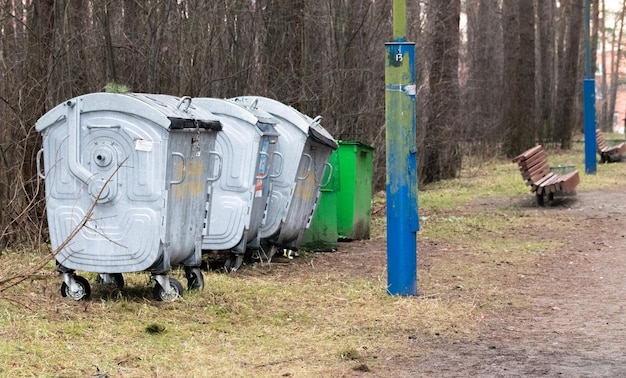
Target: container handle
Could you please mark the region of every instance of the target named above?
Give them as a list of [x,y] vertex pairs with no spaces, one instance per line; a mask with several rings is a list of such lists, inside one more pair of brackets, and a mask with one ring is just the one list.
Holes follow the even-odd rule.
[[276,178],[282,175],[284,163],[284,158],[283,156],[280,152],[276,151],[273,153],[274,157],[272,163],[273,166],[278,163],[276,161],[276,157],[280,157],[280,163],[281,164],[276,167],[278,169],[274,169],[274,173],[269,176],[272,178]]
[[67,107],[67,121],[69,126],[68,130],[69,134],[68,155],[69,155],[68,162],[68,166],[71,173],[84,183],[88,185],[93,176],[92,173],[83,166],[80,161],[81,142],[80,137],[80,118],[81,116],[80,107],[76,100],[68,100],[65,104]]
[[41,162],[42,155],[44,151],[42,147],[37,153],[36,158],[36,164],[37,174],[40,178],[45,180],[46,176],[44,172],[42,171]]
[[217,157],[218,163],[218,171],[216,176],[207,178],[207,181],[211,182],[215,182],[216,181],[221,177],[223,165],[223,160],[221,155],[216,151],[211,151],[208,153],[210,157],[212,155]]
[[321,115],[319,115],[315,117],[312,121],[311,125],[316,124],[318,124],[319,125],[323,118]]
[[88,124],[86,125],[87,129],[120,129],[121,127],[121,125],[117,124]]
[[[187,112],[191,104],[192,99],[191,98],[190,96],[183,96],[177,105],[177,109]],[[185,103],[186,103],[186,107],[183,109],[181,109],[181,106]]]
[[[331,164],[327,162],[325,164],[326,168],[327,168],[329,169],[327,179],[324,183],[319,186],[321,187],[326,187],[330,182],[332,178],[333,168]],[[324,172],[326,172],[326,169],[325,170]]]
[[182,161],[182,177],[178,180],[171,181],[170,184],[173,185],[181,184],[184,181],[186,177],[186,160],[183,154],[178,152],[172,152],[172,157],[176,156],[180,158]]
[[297,177],[298,180],[303,180],[307,178],[310,172],[312,167],[313,159],[310,154],[304,153],[301,155],[308,158],[308,166],[305,174],[303,175],[305,176]]

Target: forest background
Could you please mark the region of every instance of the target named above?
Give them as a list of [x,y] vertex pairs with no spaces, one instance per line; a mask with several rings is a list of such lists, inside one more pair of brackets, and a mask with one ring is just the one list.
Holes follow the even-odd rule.
[[[375,191],[385,188],[385,111],[384,44],[392,39],[392,0],[0,0],[0,209],[0,250],[38,244],[47,239],[43,182],[37,177],[36,156],[42,140],[34,128],[36,120],[65,99],[121,85],[134,92],[225,98],[242,95],[256,95],[274,98],[312,117],[322,115],[324,127],[337,139],[358,141],[375,147],[373,182]],[[582,130],[582,81],[585,71],[585,46],[594,46],[593,65],[596,72],[597,123],[606,131],[614,127],[615,99],[623,80],[620,69],[625,1],[612,11],[603,0],[591,0],[590,34],[585,33],[584,0],[443,0],[407,1],[407,6],[407,39],[416,43],[417,113],[417,139],[420,185],[455,177],[463,165],[514,155],[539,142],[548,147],[571,149],[574,133]]]

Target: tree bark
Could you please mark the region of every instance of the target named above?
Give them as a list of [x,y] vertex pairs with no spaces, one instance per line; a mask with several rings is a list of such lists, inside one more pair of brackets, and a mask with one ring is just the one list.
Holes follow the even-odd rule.
[[498,0],[475,0],[467,3],[468,11],[467,81],[465,85],[465,111],[468,122],[462,126],[462,135],[463,141],[472,143],[496,145],[502,142],[502,133],[498,132],[502,121],[501,117],[502,81],[502,65],[501,34]]
[[624,1],[619,16],[616,20],[617,31],[617,41],[615,50],[611,55],[610,84],[608,94],[608,109],[603,130],[608,131],[612,131],[613,121],[613,114],[615,113],[617,93],[618,86],[620,85],[619,80],[619,75],[622,52],[622,40],[624,28],[624,21],[626,9],[626,1]]
[[548,141],[553,133],[554,88],[555,84],[554,78],[556,73],[555,64],[555,47],[554,43],[555,35],[555,16],[556,0],[537,0],[538,6],[537,10],[538,22],[537,26],[539,39],[538,44],[538,65],[537,70],[538,78],[537,82],[538,112],[538,137],[539,141]]
[[[596,101],[599,102],[600,107],[597,118],[597,127],[606,132],[608,128],[607,116],[608,112],[608,94],[607,69],[607,51],[606,47],[607,41],[607,29],[605,24],[603,24],[601,33],[602,37],[601,42],[601,77],[599,85],[599,96],[596,92]],[[606,13],[605,0],[601,0],[601,8],[602,18],[605,23],[606,20]],[[598,88],[597,83],[595,88]]]
[[431,21],[430,30],[429,45],[432,52],[429,76],[429,112],[426,135],[423,150],[423,164],[421,168],[421,181],[427,183],[455,177],[460,169],[461,160],[457,128],[460,100],[458,71],[459,49],[459,34],[460,0],[431,0],[428,6],[428,13]]
[[580,125],[575,124],[577,118],[576,113],[577,112],[576,105],[577,87],[581,87],[579,63],[581,39],[581,31],[583,28],[583,0],[570,0],[568,5],[570,9],[562,61],[560,67],[556,104],[557,117],[555,121],[555,140],[559,140],[561,149],[570,149],[572,142],[572,133],[575,128]]
[[504,83],[503,121],[506,132],[505,150],[507,155],[511,157],[517,155],[535,144],[537,136],[537,130],[535,112],[535,72],[534,3],[529,1],[504,0],[503,4],[504,56],[505,61],[503,77],[505,78]]

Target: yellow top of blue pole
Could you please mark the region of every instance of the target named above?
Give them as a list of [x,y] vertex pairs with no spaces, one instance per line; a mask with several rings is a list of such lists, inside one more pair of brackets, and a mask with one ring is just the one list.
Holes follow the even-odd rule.
[[393,40],[396,42],[406,42],[406,26],[407,22],[406,11],[406,0],[393,0]]

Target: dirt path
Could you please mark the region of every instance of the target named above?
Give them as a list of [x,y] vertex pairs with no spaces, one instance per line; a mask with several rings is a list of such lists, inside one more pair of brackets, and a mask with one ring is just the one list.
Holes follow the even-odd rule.
[[416,358],[414,368],[406,375],[420,377],[450,377],[469,376],[492,377],[536,377],[540,376],[559,377],[626,377],[626,314],[624,310],[626,285],[626,192],[595,192],[578,193],[575,199],[542,210],[549,216],[565,216],[571,220],[572,228],[557,236],[565,241],[566,247],[540,264],[535,275],[519,280],[520,290],[531,303],[527,308],[485,322],[477,341],[469,343],[456,343],[426,342],[431,353]]
[[[532,213],[529,222],[545,222],[545,229],[536,231],[531,227],[524,231],[536,238],[555,239],[564,245],[560,250],[545,254],[530,271],[515,271],[496,284],[505,287],[514,287],[516,296],[522,297],[526,305],[510,310],[497,311],[482,322],[478,337],[468,341],[423,336],[411,341],[415,347],[402,356],[388,356],[383,368],[366,373],[353,373],[357,377],[604,377],[626,377],[626,228],[626,191],[609,191],[580,192],[574,197],[561,200],[544,208],[537,207],[532,196],[510,198],[490,199],[471,204],[465,209],[468,213],[497,212],[500,207],[519,206],[522,213]],[[374,276],[384,270],[386,244],[383,238],[341,245],[341,253],[326,255],[316,263],[363,276]],[[431,263],[434,255],[446,259],[445,252],[433,250],[433,246],[418,237],[418,251],[421,269]],[[564,219],[556,230],[549,225],[555,218]],[[511,236],[517,238],[519,230],[511,230]]]

